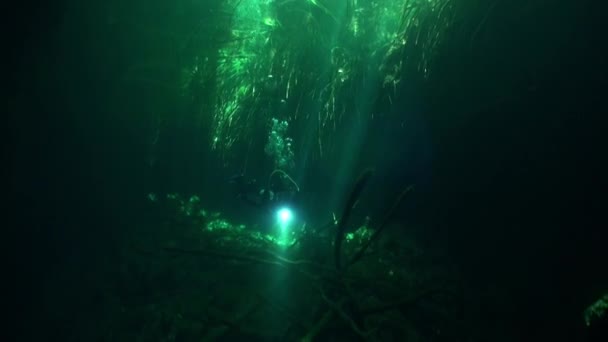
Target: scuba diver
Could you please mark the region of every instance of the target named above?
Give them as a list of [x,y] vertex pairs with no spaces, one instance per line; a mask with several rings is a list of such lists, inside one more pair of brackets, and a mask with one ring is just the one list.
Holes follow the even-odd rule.
[[236,197],[255,207],[271,209],[280,205],[291,204],[300,190],[296,182],[284,171],[277,169],[270,174],[266,184],[259,184],[255,178],[248,178],[243,174],[236,175],[229,178],[229,183],[234,185],[237,193]]

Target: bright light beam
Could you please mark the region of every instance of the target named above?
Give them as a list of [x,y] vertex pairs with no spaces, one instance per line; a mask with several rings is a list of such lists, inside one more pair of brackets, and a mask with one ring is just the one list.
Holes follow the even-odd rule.
[[284,208],[279,209],[277,213],[277,218],[281,226],[284,227],[288,226],[290,222],[291,222],[293,218],[293,214],[291,210],[288,208],[284,207]]

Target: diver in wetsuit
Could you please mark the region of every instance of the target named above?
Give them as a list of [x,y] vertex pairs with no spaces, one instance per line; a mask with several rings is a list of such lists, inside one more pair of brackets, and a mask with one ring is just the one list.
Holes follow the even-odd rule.
[[250,178],[246,178],[244,174],[235,175],[229,179],[229,183],[234,184],[237,193],[236,197],[254,206],[263,208],[274,207],[278,205],[290,204],[295,198],[297,193],[299,192],[299,188],[295,182],[283,171],[279,170],[275,170],[270,175],[266,185],[259,184],[256,179]]

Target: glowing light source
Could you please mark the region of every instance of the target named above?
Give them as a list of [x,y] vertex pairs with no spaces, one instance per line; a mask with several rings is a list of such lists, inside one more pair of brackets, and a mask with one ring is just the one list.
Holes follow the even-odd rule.
[[293,215],[292,211],[288,208],[282,208],[278,210],[277,215],[278,220],[281,225],[288,225],[291,221],[293,219]]

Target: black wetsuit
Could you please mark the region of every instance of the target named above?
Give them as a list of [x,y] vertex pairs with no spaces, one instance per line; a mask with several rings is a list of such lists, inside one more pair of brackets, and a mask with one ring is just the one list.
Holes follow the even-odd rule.
[[230,183],[235,185],[237,194],[236,197],[252,205],[263,208],[267,208],[282,205],[291,204],[295,198],[297,191],[280,181],[269,184],[265,187],[259,185],[255,179],[246,179],[244,175],[238,175],[230,178]]

